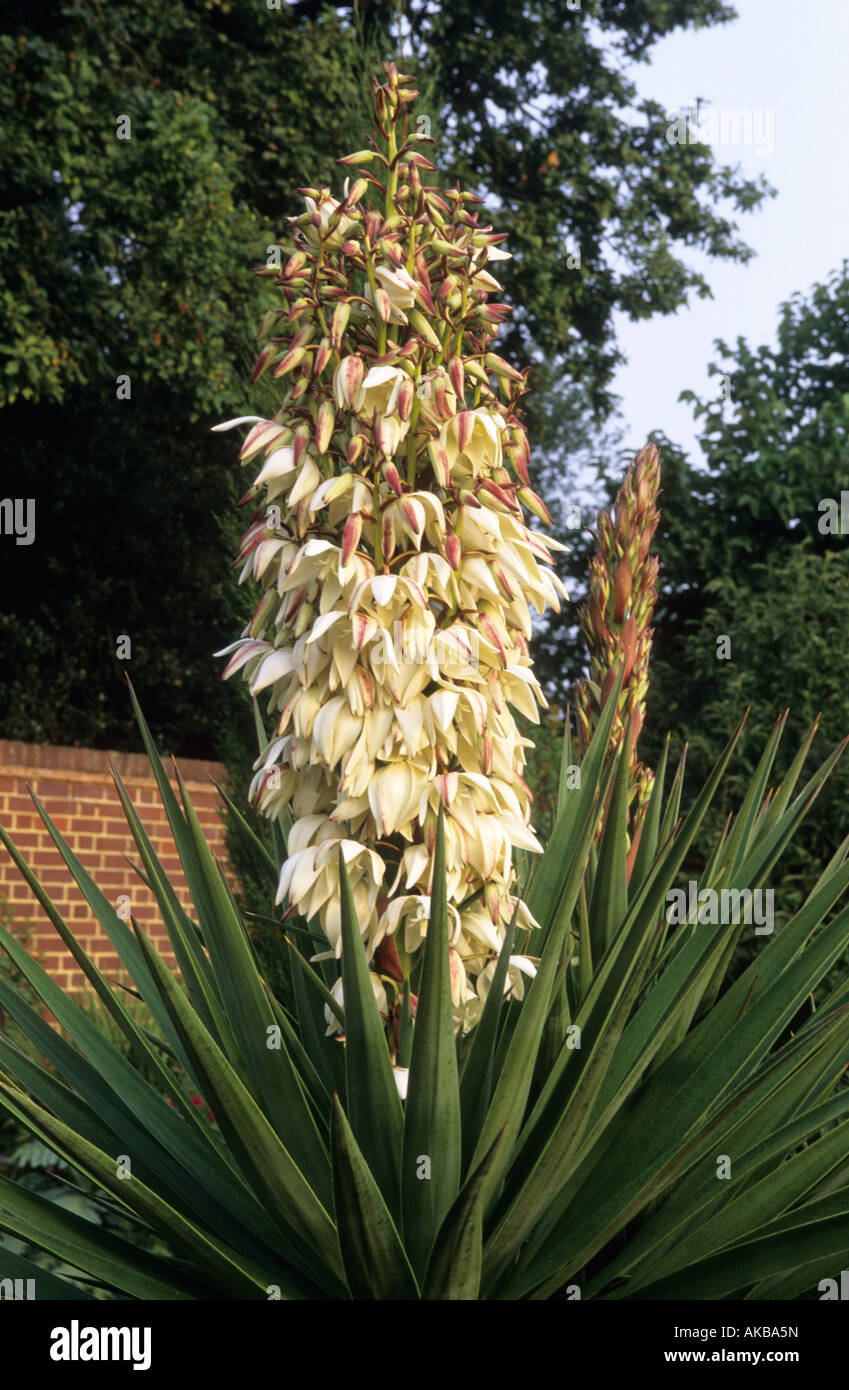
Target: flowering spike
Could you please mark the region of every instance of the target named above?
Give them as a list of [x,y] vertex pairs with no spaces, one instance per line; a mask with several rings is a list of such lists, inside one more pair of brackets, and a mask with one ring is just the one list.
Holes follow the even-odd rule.
[[[525,525],[521,502],[545,520],[549,513],[530,488],[527,439],[516,412],[526,378],[491,349],[507,307],[484,302],[499,287],[489,270],[499,236],[479,225],[474,199],[459,188],[441,194],[421,183],[430,168],[401,128],[414,92],[391,63],[375,89],[375,146],[342,162],[372,166],[336,199],[327,188],[304,188],[304,212],[291,220],[285,271],[276,276],[280,303],[258,334],[258,371],[282,382],[276,418],[236,418],[250,427],[241,457],[262,460],[249,498],[278,508],[273,528],[260,508],[242,544],[242,561],[261,590],[249,631],[230,663],[254,693],[268,692],[277,732],[266,756],[282,776],[276,790],[263,771],[252,790],[267,815],[293,817],[277,893],[282,913],[318,919],[334,950],[340,946],[339,865],[340,848],[377,990],[380,972],[400,985],[424,937],[438,814],[443,820],[450,929],[451,994],[456,1025],[468,1029],[480,1015],[494,952],[517,905],[515,851],[540,849],[530,825],[531,796],[523,775],[526,746],[511,710],[533,719],[544,701],[528,656],[531,611],[558,610],[563,591],[544,541]],[[651,558],[628,555],[635,577],[623,640],[636,675],[643,652],[638,564],[648,573]],[[611,619],[614,568],[590,603],[595,626]],[[519,992],[521,975],[512,969],[509,987]],[[608,673],[593,674],[596,697]],[[536,925],[521,903],[522,925]],[[592,720],[580,712],[582,734]]]

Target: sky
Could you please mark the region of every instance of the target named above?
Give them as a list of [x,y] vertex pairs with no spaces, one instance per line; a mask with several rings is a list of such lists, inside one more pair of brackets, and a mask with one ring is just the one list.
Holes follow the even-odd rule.
[[701,397],[718,393],[718,380],[707,376],[717,337],[732,345],[740,335],[753,346],[775,341],[779,305],[797,290],[805,293],[849,256],[849,0],[735,0],[739,19],[712,29],[674,34],[654,47],[651,62],[631,70],[640,95],[653,97],[675,114],[702,97],[702,122],[712,108],[720,118],[722,109],[751,112],[751,143],[716,143],[704,129],[720,163],[738,164],[748,177],[763,173],[778,193],[755,212],[738,215],[739,236],[758,253],[746,266],[720,262],[685,249],[683,258],[704,271],[714,298],[696,299],[673,315],[632,324],[623,314],[616,315],[617,338],[628,360],[612,384],[620,398],[627,447],[640,448],[651,429],[663,429],[670,438],[688,449],[694,462],[701,460],[691,407],[676,400],[681,389],[691,389]]

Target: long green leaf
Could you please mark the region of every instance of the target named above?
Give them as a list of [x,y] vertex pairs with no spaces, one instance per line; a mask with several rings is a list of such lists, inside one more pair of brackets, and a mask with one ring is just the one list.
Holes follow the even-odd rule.
[[401,1183],[404,1242],[416,1277],[423,1275],[435,1237],[459,1190],[462,1158],[461,1113],[454,1032],[449,960],[449,930],[446,891],[445,834],[441,810],[436,833],[431,895],[431,914],[424,945],[421,982],[413,1039],[403,1137]]

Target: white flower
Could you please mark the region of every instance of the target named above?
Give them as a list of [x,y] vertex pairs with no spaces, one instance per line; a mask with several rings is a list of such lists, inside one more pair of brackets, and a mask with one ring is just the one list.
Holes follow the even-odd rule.
[[[388,1003],[385,988],[379,975],[374,972],[369,972],[369,977],[380,1014],[385,1019],[388,1015]],[[326,1036],[342,1033],[342,1025],[334,1012],[328,1004],[324,1006],[324,1015],[327,1025]],[[344,1008],[344,1001],[342,981],[340,977],[331,989],[331,993],[338,1004]]]
[[[309,196],[305,196],[305,206],[311,218],[317,213],[320,218],[320,229],[311,221],[304,229],[304,235],[310,244],[317,247],[323,239],[326,248],[337,248],[345,242],[347,229],[352,225],[353,219],[343,215],[329,237],[326,234],[329,221],[340,205],[339,201],[328,195],[318,204]],[[345,192],[347,196],[347,179]]]
[[[390,323],[407,324],[408,319],[403,309],[414,307],[416,297],[416,282],[403,267],[393,269],[379,265],[375,270],[375,278],[378,288],[384,290],[388,298],[390,306]],[[371,287],[367,284],[363,295],[369,302],[373,302]]]

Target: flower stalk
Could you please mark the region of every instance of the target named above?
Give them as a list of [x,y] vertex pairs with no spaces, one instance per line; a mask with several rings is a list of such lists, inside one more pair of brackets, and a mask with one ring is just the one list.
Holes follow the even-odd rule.
[[661,515],[656,506],[660,487],[660,462],[656,446],[651,442],[636,455],[616,496],[612,515],[605,510],[599,511],[594,554],[589,561],[589,598],[579,611],[579,619],[590,657],[590,677],[578,683],[576,712],[579,749],[584,752],[624,664],[624,673],[611,735],[611,754],[620,749],[629,728],[629,802],[631,806],[629,868],[638,847],[640,830],[653,783],[653,774],[638,760],[637,743],[644,719],[653,628],[649,625],[657,598],[659,560],[648,553]]
[[[215,428],[251,423],[240,458],[261,467],[245,499],[258,505],[241,547],[242,579],[263,589],[253,621],[232,648],[225,676],[241,671],[254,695],[266,690],[276,727],[256,766],[251,795],[268,817],[293,816],[277,899],[288,911],[319,919],[334,953],[342,951],[338,859],[340,845],[371,967],[389,991],[390,1022],[400,1004],[398,961],[413,966],[427,929],[437,816],[444,813],[455,1024],[467,1028],[478,1018],[508,921],[530,930],[536,923],[515,892],[514,850],[541,851],[530,822],[531,795],[523,776],[526,747],[511,711],[518,709],[535,723],[544,700],[528,655],[532,610],[558,609],[565,590],[551,567],[553,543],[526,525],[523,507],[545,520],[548,511],[528,486],[528,445],[519,410],[527,379],[491,350],[509,308],[489,301],[501,288],[491,269],[506,256],[500,235],[481,222],[475,195],[422,182],[435,167],[418,148],[428,137],[411,130],[406,109],[416,96],[408,78],[386,63],[384,85],[374,83],[376,128],[370,149],[338,161],[364,167],[339,201],[326,189],[303,189],[306,212],[290,219],[292,238],[282,273],[270,267],[283,302],[253,374],[281,382],[281,402],[272,420],[245,416]],[[519,998],[534,962],[522,954],[511,961],[508,986]]]

